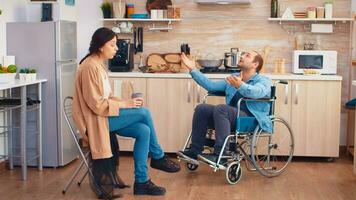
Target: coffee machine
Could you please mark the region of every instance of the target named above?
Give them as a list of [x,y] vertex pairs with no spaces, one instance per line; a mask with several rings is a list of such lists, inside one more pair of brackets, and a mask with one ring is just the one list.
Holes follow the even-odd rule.
[[131,44],[129,39],[119,39],[117,42],[118,52],[117,50],[116,55],[112,58],[114,59],[109,60],[109,70],[113,72],[130,72],[133,70],[134,66],[134,47],[132,43]]

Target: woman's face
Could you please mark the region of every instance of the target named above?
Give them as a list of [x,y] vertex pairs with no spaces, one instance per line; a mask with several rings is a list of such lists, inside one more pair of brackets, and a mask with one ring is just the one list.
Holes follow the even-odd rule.
[[101,56],[105,59],[112,59],[115,55],[118,49],[117,45],[116,44],[117,40],[115,36],[113,39],[107,42],[106,42],[104,46],[100,48]]

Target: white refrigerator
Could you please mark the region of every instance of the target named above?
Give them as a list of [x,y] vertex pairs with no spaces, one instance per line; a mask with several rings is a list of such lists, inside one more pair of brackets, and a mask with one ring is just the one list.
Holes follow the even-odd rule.
[[[21,22],[7,23],[6,27],[7,41],[7,55],[16,55],[16,64],[19,68],[30,67],[36,69],[38,78],[43,78],[48,80],[44,86],[42,102],[43,110],[43,118],[42,122],[43,126],[43,166],[51,167],[64,166],[73,160],[78,156],[78,152],[69,132],[69,129],[64,119],[62,108],[63,100],[66,96],[73,96],[74,92],[74,83],[77,66],[77,27],[76,22],[64,21],[56,21],[54,22]],[[27,140],[29,148],[33,142],[28,138]],[[36,165],[36,162],[29,162],[29,165]],[[13,139],[16,140],[16,134]]]

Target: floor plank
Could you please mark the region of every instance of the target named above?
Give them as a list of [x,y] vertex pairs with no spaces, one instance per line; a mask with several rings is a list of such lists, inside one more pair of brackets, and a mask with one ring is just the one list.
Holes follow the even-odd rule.
[[[132,188],[115,191],[124,195],[125,199],[175,199],[192,200],[196,199],[213,200],[218,200],[227,199],[231,200],[252,199],[292,199],[290,200],[302,199],[351,200],[356,199],[356,177],[352,172],[352,159],[342,155],[342,157],[332,162],[327,162],[322,159],[299,158],[295,159],[281,176],[274,178],[267,178],[263,177],[256,172],[252,172],[244,168],[241,181],[236,185],[228,185],[225,179],[225,171],[219,171],[215,173],[209,167],[204,165],[200,166],[196,172],[190,173],[185,170],[183,163],[181,172],[174,174],[163,173],[153,169],[149,169],[150,176],[154,182],[167,188],[167,193],[164,197],[134,196],[132,193]],[[75,161],[68,166],[60,168],[45,168],[42,172],[38,172],[36,168],[29,168],[28,181],[20,181],[20,168],[10,171],[1,166],[0,173],[0,199],[14,199],[18,200],[41,199],[97,199],[89,187],[87,178],[80,188],[74,183],[65,196],[61,192],[64,185],[80,161]],[[131,156],[121,156],[120,174],[126,183],[133,185],[133,160]]]

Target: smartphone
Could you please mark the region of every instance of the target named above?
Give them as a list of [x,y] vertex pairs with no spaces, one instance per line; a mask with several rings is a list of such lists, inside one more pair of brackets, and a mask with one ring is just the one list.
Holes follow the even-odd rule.
[[181,53],[183,53],[187,55],[190,55],[190,48],[188,44],[183,43],[182,45],[181,43]]

